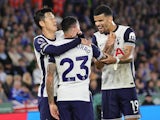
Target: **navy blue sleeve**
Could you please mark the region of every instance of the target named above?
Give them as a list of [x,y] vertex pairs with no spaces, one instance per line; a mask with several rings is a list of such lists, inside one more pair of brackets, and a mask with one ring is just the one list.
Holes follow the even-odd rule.
[[97,46],[98,46],[96,36],[94,34],[92,38],[92,43],[96,45]]
[[125,31],[124,36],[124,41],[128,43],[132,43],[135,44],[136,37],[134,32],[133,29],[129,28]]
[[42,54],[49,54],[54,56],[58,56],[75,47],[79,44],[81,43],[81,39],[79,38],[74,38],[76,39],[68,43],[61,45],[57,46],[50,44],[48,44],[46,40],[44,38],[40,37],[40,38],[35,39],[34,44],[36,50]]
[[49,62],[55,63],[55,59],[54,56],[50,55],[49,56]]
[[48,45],[47,41],[43,38],[41,37],[39,37],[35,39],[34,42],[34,46],[37,52],[41,52],[39,53],[43,54],[42,49],[47,45]]
[[98,59],[102,56],[102,52],[100,50],[96,45],[92,44],[93,56],[94,57],[97,59]]

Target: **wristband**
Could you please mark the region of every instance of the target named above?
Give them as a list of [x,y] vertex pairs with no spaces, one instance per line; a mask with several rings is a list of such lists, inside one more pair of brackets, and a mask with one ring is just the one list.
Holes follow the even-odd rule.
[[116,59],[116,63],[114,65],[114,70],[117,70],[118,64],[120,61],[121,60],[117,57],[115,57]]
[[117,65],[120,61],[121,60],[117,57],[115,57],[116,59],[116,63]]

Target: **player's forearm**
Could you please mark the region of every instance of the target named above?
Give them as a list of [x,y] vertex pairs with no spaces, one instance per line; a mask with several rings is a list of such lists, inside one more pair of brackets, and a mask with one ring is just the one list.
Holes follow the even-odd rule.
[[48,45],[47,47],[43,49],[43,51],[45,54],[49,54],[54,56],[58,56],[73,48],[77,46],[77,45],[81,43],[81,39],[80,38],[76,38],[76,39],[68,43],[62,45],[56,46],[52,45]]
[[[54,104],[54,94],[53,87],[54,89],[53,84],[53,77],[52,77],[49,75],[47,75],[46,89],[47,90],[48,98],[48,103],[50,104]],[[53,75],[52,74],[52,76],[53,76]]]
[[54,80],[53,75],[55,71],[56,67],[54,63],[50,64],[49,64],[47,68],[47,75],[46,88],[48,96],[48,100],[49,104],[54,104]]
[[95,60],[94,63],[97,69],[101,70],[104,66],[104,63],[101,62],[97,60]]
[[107,44],[103,50],[105,53],[111,54],[111,53],[113,49],[114,45],[109,45],[111,46],[108,45]]
[[134,50],[134,48],[130,46],[126,46],[128,47],[125,47],[124,51],[124,55],[120,58],[119,59],[119,63],[123,63],[121,64],[126,63],[130,63],[131,62],[133,58],[133,54],[132,54]]

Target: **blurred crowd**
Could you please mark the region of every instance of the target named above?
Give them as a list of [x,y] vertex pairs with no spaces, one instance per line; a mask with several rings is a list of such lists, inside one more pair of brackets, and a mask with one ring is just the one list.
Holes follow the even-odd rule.
[[[159,8],[160,1],[158,0],[92,0],[44,0],[46,1],[38,0],[0,0],[0,104],[7,101],[15,100],[21,103],[29,102],[37,98],[37,94],[38,86],[40,82],[40,72],[36,63],[32,45],[34,36],[41,33],[40,29],[36,27],[33,20],[33,16],[34,12],[41,8],[42,6],[47,7],[47,6],[53,8],[57,21],[59,29],[61,29],[60,23],[64,17],[72,15],[77,17],[80,22],[81,28],[84,34],[87,39],[91,40],[93,34],[96,30],[94,24],[93,15],[93,11],[98,5],[103,4],[107,4],[113,9],[114,13],[114,17],[117,24],[129,25],[134,29],[137,37],[135,52],[135,59],[136,75],[135,84],[136,82],[138,96],[140,100],[141,105],[147,105],[160,104],[160,6]],[[95,97],[100,94],[100,90],[101,72],[94,67],[94,64],[92,67],[90,89]]]

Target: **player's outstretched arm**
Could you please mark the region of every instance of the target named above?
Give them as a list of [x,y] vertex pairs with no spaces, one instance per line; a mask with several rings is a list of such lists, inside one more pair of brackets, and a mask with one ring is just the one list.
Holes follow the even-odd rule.
[[54,63],[50,63],[52,64],[48,64],[47,69],[47,77],[46,86],[48,97],[48,101],[51,115],[56,119],[59,120],[59,115],[58,108],[54,101],[54,90],[53,92],[54,88],[54,81],[53,83],[54,79],[53,77],[55,70],[56,72],[56,64]]
[[68,43],[57,46],[52,44],[48,44],[46,40],[45,39],[41,37],[37,37],[34,41],[34,45],[36,50],[42,54],[49,54],[54,56],[58,56],[75,47],[83,41],[79,38],[74,38],[76,39]]

